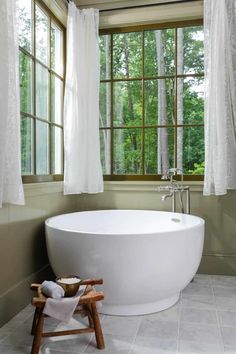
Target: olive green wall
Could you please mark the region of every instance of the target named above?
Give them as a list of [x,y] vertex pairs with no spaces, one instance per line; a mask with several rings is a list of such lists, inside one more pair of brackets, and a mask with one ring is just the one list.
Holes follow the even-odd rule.
[[[0,211],[0,326],[22,309],[25,305],[29,303],[32,295],[29,289],[30,282],[49,278],[51,275],[45,245],[44,220],[50,216],[79,210],[116,209],[137,209],[170,210],[171,206],[169,200],[161,202],[161,194],[157,191],[161,183],[143,182],[107,182],[104,187],[106,192],[96,195],[63,196],[61,183],[46,183],[25,186],[26,202],[25,207],[15,206],[4,206]],[[217,274],[229,274],[236,275],[236,191],[229,192],[226,196],[218,197],[202,197],[202,185],[196,183],[191,185],[191,213],[203,217],[206,221],[206,231],[204,249],[204,255],[199,269],[200,273]]]
[[[191,185],[191,213],[202,217],[206,222],[204,250],[199,272],[211,274],[229,274],[236,275],[236,191],[230,191],[227,195],[219,197],[212,196],[208,197],[204,197],[202,193],[202,185],[200,183]],[[158,185],[151,183],[131,183],[125,182],[120,183],[114,182],[107,185],[104,193],[98,195],[78,196],[78,209],[82,210],[105,209],[142,209],[165,210],[171,210],[170,201],[166,200],[165,202],[161,202],[161,195],[158,191]]]
[[7,321],[30,302],[32,295],[29,289],[30,283],[41,279],[47,279],[50,275],[46,250],[44,231],[44,220],[50,216],[72,211],[76,209],[76,200],[74,196],[66,197],[62,195],[62,185],[53,183],[51,184],[45,184],[47,187],[40,184],[25,187],[26,199],[26,206],[4,206],[0,211],[0,326]]

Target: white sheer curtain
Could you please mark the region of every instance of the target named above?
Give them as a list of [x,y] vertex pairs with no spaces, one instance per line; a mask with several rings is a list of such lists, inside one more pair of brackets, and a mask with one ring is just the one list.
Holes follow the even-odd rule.
[[209,194],[221,195],[226,194],[228,189],[236,189],[236,0],[204,0],[204,25],[205,47],[205,170],[204,195],[211,195]]
[[64,194],[97,193],[103,191],[103,181],[101,164],[100,159],[99,127],[99,66],[98,28],[99,16],[98,10],[92,9],[78,10],[72,1],[70,1],[68,11],[67,34],[67,64],[64,109],[64,124],[65,158],[64,189]]
[[18,46],[16,17],[16,0],[0,0],[0,63],[0,208],[3,203],[24,204],[24,197],[21,177],[20,132],[20,114],[19,77],[18,68],[19,64],[18,57]]

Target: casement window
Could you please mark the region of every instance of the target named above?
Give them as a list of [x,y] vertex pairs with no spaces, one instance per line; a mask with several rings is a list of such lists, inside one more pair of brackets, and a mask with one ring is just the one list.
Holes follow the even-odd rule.
[[107,31],[103,30],[100,35],[100,137],[103,171],[106,179],[158,179],[169,167],[177,167],[182,170],[187,179],[201,179],[204,172],[204,127],[203,123],[204,107],[204,64],[203,33],[202,20],[189,22],[175,23],[155,26],[137,27]]
[[65,64],[65,29],[50,11],[45,6],[41,1],[35,0],[19,0],[19,50],[21,121],[21,158],[23,182],[55,180],[62,179],[63,171],[63,122],[62,118]]

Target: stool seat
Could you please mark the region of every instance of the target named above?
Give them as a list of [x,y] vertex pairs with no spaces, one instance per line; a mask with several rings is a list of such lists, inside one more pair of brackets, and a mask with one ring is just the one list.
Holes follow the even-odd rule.
[[77,306],[74,312],[74,314],[84,313],[88,318],[89,325],[87,328],[77,329],[71,329],[63,331],[43,332],[44,319],[48,316],[43,313],[43,310],[47,300],[47,296],[42,293],[41,284],[35,283],[31,284],[31,289],[37,292],[37,296],[33,297],[32,304],[35,308],[35,313],[34,315],[31,333],[34,337],[32,347],[31,354],[38,354],[39,352],[42,337],[61,336],[74,334],[89,333],[95,332],[97,344],[98,349],[104,349],[105,347],[104,340],[96,304],[97,301],[102,301],[104,298],[104,292],[97,292],[93,286],[97,284],[103,284],[103,279],[87,279],[89,280],[84,280],[82,284],[87,286],[86,287],[83,294],[80,298]]

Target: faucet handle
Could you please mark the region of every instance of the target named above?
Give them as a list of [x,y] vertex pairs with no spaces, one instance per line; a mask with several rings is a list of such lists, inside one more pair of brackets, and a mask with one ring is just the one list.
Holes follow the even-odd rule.
[[167,186],[161,186],[158,188],[159,192],[169,191],[170,190],[170,186],[169,185]]
[[167,173],[165,173],[165,174],[161,176],[161,180],[168,180],[169,178]]

